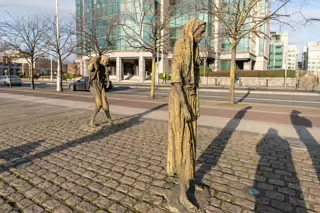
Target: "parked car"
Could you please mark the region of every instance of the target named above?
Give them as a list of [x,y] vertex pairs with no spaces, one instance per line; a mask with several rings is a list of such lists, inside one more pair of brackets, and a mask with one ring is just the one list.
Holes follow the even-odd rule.
[[[90,91],[89,78],[90,77],[83,77],[77,81],[72,83],[69,85],[69,89],[73,91]],[[112,81],[109,81],[109,85],[106,81],[105,84],[106,85],[108,85],[107,91],[111,89],[112,89],[113,85],[112,86]]]
[[[20,77],[19,79],[19,77],[15,75],[11,75],[11,85],[15,85],[20,86],[22,85],[22,81]],[[8,75],[3,75],[5,76],[0,76],[0,85],[9,86],[10,84],[10,80]]]

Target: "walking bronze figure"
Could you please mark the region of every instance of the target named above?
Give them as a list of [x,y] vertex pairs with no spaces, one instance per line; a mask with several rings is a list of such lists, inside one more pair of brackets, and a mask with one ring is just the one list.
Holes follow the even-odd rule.
[[[180,204],[184,206],[188,211],[196,211],[197,207],[187,198],[187,191],[192,183],[194,183],[195,173],[196,149],[197,125],[197,120],[200,116],[199,107],[198,92],[200,77],[200,62],[199,49],[198,45],[203,38],[206,30],[206,23],[198,19],[194,18],[186,23],[183,29],[181,37],[175,44],[172,68],[171,84],[172,84],[169,96],[169,120],[168,145],[167,168],[167,172],[169,176],[173,176],[177,175],[179,178],[180,193],[179,198]],[[199,190],[202,188],[198,186],[194,186]]]
[[109,72],[110,74],[109,58],[106,56],[98,56],[91,59],[88,66],[88,70],[89,72],[90,78],[89,82],[91,91],[95,99],[96,108],[95,109],[90,123],[91,127],[95,125],[95,119],[97,115],[101,108],[103,109],[107,118],[107,121],[111,124],[113,123],[109,110],[109,104],[107,100],[106,90],[106,86],[105,84],[106,80],[109,84]]

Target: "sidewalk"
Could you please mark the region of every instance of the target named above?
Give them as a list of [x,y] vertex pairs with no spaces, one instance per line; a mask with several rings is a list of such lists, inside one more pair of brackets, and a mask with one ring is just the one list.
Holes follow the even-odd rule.
[[[314,125],[318,123],[319,119],[312,121],[313,117],[319,115],[314,115],[317,111],[309,115],[303,113],[292,118],[295,120],[284,123],[268,122],[268,118],[266,108],[260,108],[260,112],[265,112],[265,119],[261,120],[257,120],[250,110],[245,106],[234,109],[233,120],[228,117],[223,117],[218,112],[216,116],[205,115],[201,115],[198,124],[202,126],[221,128],[224,128],[226,125],[235,130],[263,134],[271,128],[277,129],[279,136],[304,140],[320,140],[320,125]],[[68,108],[92,110],[95,107],[89,95],[90,101],[78,101],[80,97],[73,100],[70,97],[69,100],[65,100],[53,98],[35,97],[30,92],[30,96],[26,95],[22,95],[5,93],[0,93],[0,98],[9,98],[24,101],[29,101],[41,104],[47,104],[61,106]],[[154,107],[166,108],[167,103],[162,101],[155,104],[149,104],[146,100],[144,105],[150,108],[143,108],[139,105],[133,107],[127,106],[129,102],[118,105],[116,104],[125,101],[118,98],[109,97],[111,104],[110,109],[113,114],[132,116],[133,115],[139,114]],[[167,110],[152,110],[151,112],[141,117],[166,121],[168,120],[168,114]],[[239,113],[249,114],[246,116],[239,117]],[[286,118],[290,119],[290,111],[288,111]],[[215,110],[213,105],[213,108],[207,110]],[[252,120],[246,118],[251,116]],[[116,102],[112,103],[113,98]],[[220,110],[218,106],[216,110]],[[252,116],[248,115],[252,114]]]
[[[110,127],[102,123],[102,116],[98,116],[99,128],[89,128],[87,124],[90,118],[92,105],[88,103],[29,96],[8,95],[4,97],[1,93],[1,99],[17,100],[7,104],[0,103],[0,107],[13,116],[27,113],[39,115],[40,106],[60,112],[78,108],[77,113],[69,114],[57,114],[49,118],[33,118],[31,123],[21,124],[15,127],[2,128],[0,132],[0,212],[9,212],[40,213],[44,212],[61,213],[83,212],[94,213],[108,212],[113,213],[169,213],[164,191],[172,188],[175,180],[166,175],[168,126],[165,120],[145,119],[148,115],[155,114],[162,106],[146,110],[131,117],[114,115],[115,126]],[[230,121],[221,129],[199,126],[197,142],[197,158],[195,176],[196,180],[207,185],[210,191],[210,199],[203,202],[206,213],[281,213],[285,212],[298,213],[313,213],[320,212],[320,171],[319,144],[283,138],[277,134],[277,130],[271,127],[261,135],[233,130],[246,117],[245,111],[240,111],[237,117],[243,119]],[[112,106],[112,111],[116,111],[118,106]]]

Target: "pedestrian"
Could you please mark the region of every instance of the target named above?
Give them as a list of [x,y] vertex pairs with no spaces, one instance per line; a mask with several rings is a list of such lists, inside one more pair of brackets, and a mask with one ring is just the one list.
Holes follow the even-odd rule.
[[235,84],[238,85],[239,85],[238,80],[239,82],[239,77],[236,73],[235,75]]

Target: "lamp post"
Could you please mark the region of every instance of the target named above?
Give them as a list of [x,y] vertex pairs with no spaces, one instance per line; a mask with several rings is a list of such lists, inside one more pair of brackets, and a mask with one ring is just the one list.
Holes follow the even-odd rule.
[[[56,36],[58,48],[60,48],[60,34],[59,21],[60,23],[59,14],[59,0],[56,0],[56,22],[57,34]],[[60,92],[62,91],[61,82],[61,76],[60,59],[58,54],[57,60],[58,58],[57,63],[57,91]]]

